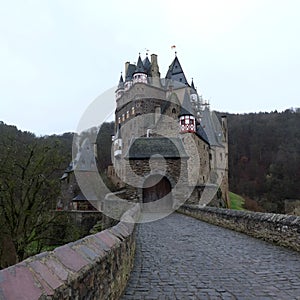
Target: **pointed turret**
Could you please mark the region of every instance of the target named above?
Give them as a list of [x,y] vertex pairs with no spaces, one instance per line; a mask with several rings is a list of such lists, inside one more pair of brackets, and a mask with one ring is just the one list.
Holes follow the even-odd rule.
[[144,65],[141,59],[140,55],[139,54],[138,61],[136,67],[135,73],[146,73],[145,70]]
[[166,79],[168,79],[180,82],[188,86],[189,85],[180,63],[177,56],[175,56],[175,58],[169,67],[168,71],[166,75]]
[[192,77],[191,85],[190,85],[193,90],[196,91],[196,89],[194,85],[193,79]]
[[185,91],[184,98],[182,103],[180,112],[179,117],[180,131],[181,133],[192,132],[196,132],[196,122],[195,118],[193,114],[193,109],[190,101],[190,97],[186,87]]
[[143,59],[143,64],[145,71],[147,74],[148,75],[150,75],[151,63],[148,57],[148,54],[144,60]]
[[119,80],[118,89],[120,89],[124,88],[124,80],[123,79],[122,72]]
[[119,80],[118,87],[115,93],[116,100],[118,100],[124,93],[124,82],[122,74],[122,73],[121,71],[121,75]]
[[133,74],[133,83],[147,83],[147,72],[146,72],[142,61],[140,55],[139,56],[135,71]]

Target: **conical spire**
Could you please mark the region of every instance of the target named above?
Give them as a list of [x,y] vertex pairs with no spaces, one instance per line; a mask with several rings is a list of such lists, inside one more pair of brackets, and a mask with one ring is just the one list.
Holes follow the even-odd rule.
[[191,103],[189,94],[186,88],[185,91],[184,98],[182,103],[180,112],[179,116],[190,115],[194,116],[193,115],[193,109]]
[[193,78],[192,79],[191,83],[191,87],[195,92],[196,90],[196,89],[194,85]]
[[151,67],[151,63],[147,55],[146,57],[143,61],[143,65],[146,73],[149,73]]
[[120,81],[119,79],[118,89],[124,88],[124,82],[122,74],[122,73],[121,71]]
[[172,63],[169,67],[168,71],[166,75],[166,79],[168,79],[180,82],[186,85],[188,85],[188,83],[182,68],[177,56],[175,56],[175,58]]
[[141,59],[140,54],[138,60],[136,67],[135,73],[146,73],[143,63]]

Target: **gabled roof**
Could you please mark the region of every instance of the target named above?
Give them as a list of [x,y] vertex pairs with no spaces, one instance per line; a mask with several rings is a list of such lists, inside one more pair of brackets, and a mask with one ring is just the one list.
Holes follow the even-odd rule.
[[177,56],[175,58],[169,67],[168,71],[165,78],[180,82],[186,85],[189,85],[186,78],[180,63]]
[[179,116],[189,115],[193,115],[193,109],[191,103],[189,94],[186,88],[185,91],[184,98],[182,103],[180,112]]
[[133,140],[125,157],[125,158],[130,159],[148,159],[154,155],[160,155],[166,158],[189,158],[185,150],[182,142],[180,138],[153,137],[141,137]]

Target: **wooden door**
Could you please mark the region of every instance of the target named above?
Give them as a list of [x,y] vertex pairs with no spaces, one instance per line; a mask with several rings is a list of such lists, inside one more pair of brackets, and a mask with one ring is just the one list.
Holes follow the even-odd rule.
[[153,175],[146,179],[143,190],[143,203],[149,203],[154,202],[158,200],[161,200],[156,203],[158,210],[172,209],[172,202],[171,185],[168,179],[159,175]]

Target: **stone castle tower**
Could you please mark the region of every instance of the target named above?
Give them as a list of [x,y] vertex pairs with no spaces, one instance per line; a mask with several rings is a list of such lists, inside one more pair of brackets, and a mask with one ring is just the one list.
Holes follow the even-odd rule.
[[210,111],[208,103],[204,101],[195,88],[193,81],[189,85],[177,56],[176,55],[169,68],[165,78],[161,78],[156,54],[152,54],[150,61],[147,55],[143,61],[139,55],[136,65],[126,61],[124,78],[122,74],[115,94],[116,105],[115,116],[115,134],[113,138],[112,153],[114,172],[120,180],[120,187],[126,187],[128,198],[163,209],[175,208],[183,202],[205,205],[211,202],[222,201],[226,206],[228,191],[228,166],[227,162],[228,152],[227,122],[224,116],[220,121],[215,114]]

